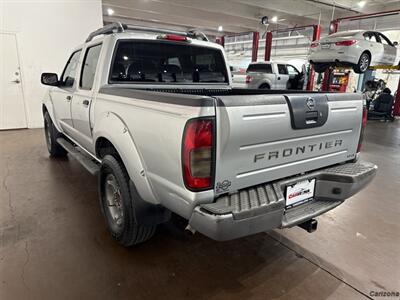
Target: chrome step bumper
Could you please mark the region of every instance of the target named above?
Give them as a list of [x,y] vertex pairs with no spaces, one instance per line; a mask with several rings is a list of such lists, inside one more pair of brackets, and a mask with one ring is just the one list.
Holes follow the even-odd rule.
[[[318,170],[302,175],[271,183],[263,184],[245,189],[231,194],[218,197],[213,203],[203,204],[196,207],[189,222],[191,226],[200,232],[216,240],[228,240],[268,230],[276,228],[292,227],[324,213],[334,208],[366,186],[375,176],[377,169],[376,165],[366,162],[359,161],[354,163],[348,163]],[[285,190],[287,186],[303,180],[316,178],[315,194],[313,199],[306,203],[289,209],[285,209]]]

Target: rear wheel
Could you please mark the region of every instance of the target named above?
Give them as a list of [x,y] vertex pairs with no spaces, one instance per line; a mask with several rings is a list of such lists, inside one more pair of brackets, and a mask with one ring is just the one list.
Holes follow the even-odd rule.
[[329,64],[325,63],[317,63],[313,65],[315,72],[319,73],[323,73],[329,68]]
[[369,68],[371,61],[370,55],[366,52],[365,52],[363,53],[362,53],[357,64],[353,67],[354,72],[359,74],[363,73]]
[[46,142],[48,151],[51,157],[64,157],[67,155],[67,151],[61,146],[57,143],[57,138],[62,137],[62,134],[57,130],[52,121],[48,112],[46,111],[44,115],[44,126]]
[[129,188],[129,183],[130,179],[123,164],[116,155],[107,154],[103,158],[99,177],[100,197],[101,207],[107,223],[108,228],[114,238],[122,245],[126,247],[134,245],[145,241],[151,238],[155,234],[156,225],[146,226],[138,225],[135,215],[134,201],[135,197],[140,197],[136,192]]
[[270,90],[270,86],[266,83],[262,84],[259,86],[259,89],[263,89]]

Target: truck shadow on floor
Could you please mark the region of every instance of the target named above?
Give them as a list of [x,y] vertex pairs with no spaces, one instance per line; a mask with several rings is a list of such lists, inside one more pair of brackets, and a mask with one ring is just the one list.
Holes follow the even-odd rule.
[[[216,242],[198,233],[191,235],[184,233],[181,226],[174,220],[160,226],[156,234],[150,241],[129,249],[114,249],[118,246],[108,244],[107,248],[116,250],[120,255],[104,258],[117,264],[124,264],[119,284],[104,291],[106,295],[128,295],[133,292],[142,289],[148,299],[180,299],[184,298],[197,299],[212,299],[217,298],[240,299],[256,298],[269,299],[326,299],[339,288],[343,288],[343,283],[302,256],[285,246],[277,238],[276,233],[273,238],[269,234],[263,233],[227,242]],[[341,276],[340,270],[335,270],[335,276]]]
[[[340,280],[343,276],[341,272],[333,266],[329,266],[329,273],[317,266],[328,264],[301,247],[296,248],[287,246],[287,241],[276,231],[259,234],[227,242],[216,242],[198,233],[192,235],[184,231],[187,221],[174,215],[170,221],[159,226],[154,237],[145,243],[129,248],[123,248],[109,235],[98,206],[97,183],[90,175],[78,175],[79,169],[74,163],[62,162],[63,168],[71,168],[66,172],[70,177],[70,189],[75,190],[73,200],[78,205],[73,207],[76,222],[81,223],[82,228],[92,228],[79,236],[79,240],[86,236],[85,246],[92,250],[93,257],[85,261],[93,272],[107,272],[107,280],[99,276],[98,299],[106,298],[127,299],[134,295],[136,299],[212,299],[217,298],[240,299],[256,298],[267,299],[325,299],[343,289],[354,292]],[[94,261],[105,261],[107,265],[100,268],[96,265],[92,265]],[[88,179],[82,180],[82,176]]]
[[[15,219],[3,216],[0,253],[0,263],[3,271],[2,276],[5,299],[54,299],[54,294],[59,299],[231,299],[325,299],[334,294],[340,299],[360,297],[339,280],[343,276],[339,270],[334,271],[336,278],[305,258],[314,254],[291,250],[276,236],[264,233],[226,242],[216,242],[200,234],[188,235],[183,230],[184,226],[175,220],[159,226],[155,236],[147,242],[128,249],[120,246],[109,234],[99,208],[97,189],[97,179],[86,173],[78,163],[71,159],[61,161],[44,159],[48,155],[37,146],[37,159],[28,164],[18,164],[27,153],[22,152],[9,161],[12,170],[7,181],[15,211]],[[22,174],[35,174],[26,179]],[[24,275],[21,280],[21,267]],[[26,290],[17,287],[25,286]],[[21,234],[28,230],[29,234]]]

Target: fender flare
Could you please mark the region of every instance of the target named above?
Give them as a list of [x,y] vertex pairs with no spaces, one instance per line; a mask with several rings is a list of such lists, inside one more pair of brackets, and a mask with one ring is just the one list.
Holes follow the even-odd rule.
[[136,146],[132,135],[127,126],[119,116],[111,112],[107,112],[97,118],[93,131],[93,138],[96,154],[98,156],[97,144],[100,138],[105,138],[114,146],[122,160],[128,173],[136,188],[141,198],[150,203],[155,205],[160,204],[153,192],[151,185],[146,176],[146,169],[139,152]]
[[54,125],[59,132],[63,132],[59,126],[55,119],[54,108],[51,96],[50,96],[49,92],[47,92],[44,97],[42,104],[42,109],[43,117],[46,110],[47,111]]

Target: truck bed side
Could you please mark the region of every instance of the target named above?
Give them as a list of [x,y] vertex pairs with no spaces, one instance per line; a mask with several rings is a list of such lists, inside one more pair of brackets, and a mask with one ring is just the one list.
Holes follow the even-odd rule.
[[[111,113],[117,115],[119,119],[123,121],[139,153],[144,169],[144,176],[149,182],[156,197],[157,202],[184,216],[189,217],[194,206],[205,199],[213,199],[213,190],[197,193],[193,193],[185,189],[182,176],[181,150],[182,142],[182,136],[186,123],[189,119],[215,115],[215,107],[213,98],[201,96],[145,91],[120,87],[104,87],[99,90],[95,103],[93,120],[102,120],[101,116]],[[142,170],[133,170],[127,166],[131,178],[135,178]],[[135,182],[140,193],[141,187]],[[126,163],[131,161],[127,158]]]

